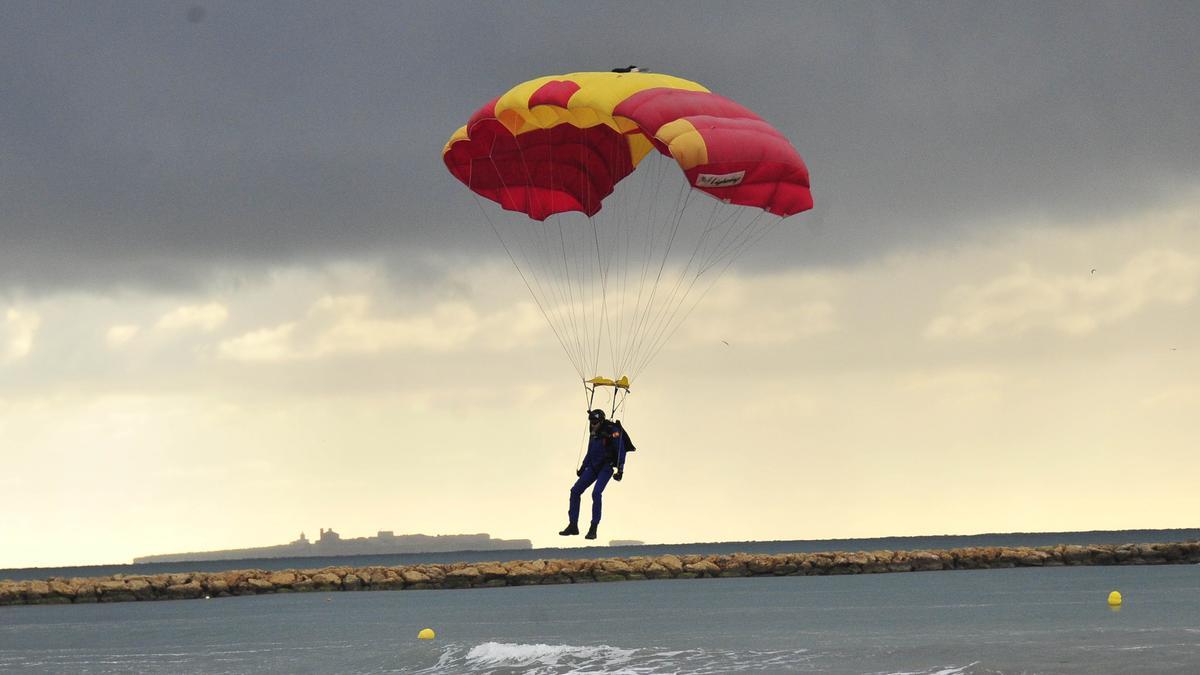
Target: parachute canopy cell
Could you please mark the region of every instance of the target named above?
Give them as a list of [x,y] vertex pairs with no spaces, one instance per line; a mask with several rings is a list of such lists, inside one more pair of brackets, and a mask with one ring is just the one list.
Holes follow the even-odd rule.
[[674,159],[692,187],[727,203],[760,208],[783,218],[812,208],[808,171],[801,157],[782,133],[740,104],[713,93],[695,82],[658,73],[587,72],[543,77],[523,83],[484,105],[447,141],[442,156],[451,173],[479,195],[539,221],[558,213],[577,211],[591,217],[600,210],[603,201],[652,149]]

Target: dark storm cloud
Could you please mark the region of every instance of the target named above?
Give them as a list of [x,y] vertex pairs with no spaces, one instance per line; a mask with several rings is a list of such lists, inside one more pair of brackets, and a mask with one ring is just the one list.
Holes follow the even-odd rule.
[[811,166],[818,208],[800,234],[777,234],[775,251],[848,260],[911,241],[943,237],[1009,212],[1081,218],[1146,206],[1199,176],[1200,134],[1195,133],[1200,5],[1193,3],[1025,3],[632,4],[399,3],[90,3],[8,2],[0,9],[0,290],[192,283],[213,266],[313,260],[325,257],[428,247],[491,250],[474,203],[440,165],[440,150],[447,136],[480,104],[518,81],[543,74],[638,63],[705,83],[758,111],[790,136]]

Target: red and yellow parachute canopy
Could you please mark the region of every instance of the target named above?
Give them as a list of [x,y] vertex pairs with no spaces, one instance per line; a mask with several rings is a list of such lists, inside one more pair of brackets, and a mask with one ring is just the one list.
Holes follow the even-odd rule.
[[543,77],[523,83],[484,105],[447,141],[442,154],[450,172],[477,194],[538,220],[571,210],[594,216],[617,183],[630,174],[652,148],[676,160],[691,186],[728,203],[760,208],[779,216],[789,216],[813,208],[807,168],[798,153],[780,132],[743,106],[690,81],[658,73],[587,72]]
[[[451,173],[481,199],[479,205],[586,387],[609,386],[627,392],[630,381],[650,363],[729,265],[783,219],[813,207],[807,168],[798,153],[780,132],[743,106],[682,78],[647,72],[589,72],[543,77],[520,84],[480,108],[446,143],[442,156]],[[504,210],[487,208],[483,200],[497,202]],[[699,191],[717,199],[689,199]]]

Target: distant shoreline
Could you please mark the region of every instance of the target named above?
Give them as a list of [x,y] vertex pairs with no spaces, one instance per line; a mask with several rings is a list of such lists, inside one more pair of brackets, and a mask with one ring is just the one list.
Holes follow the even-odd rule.
[[[181,562],[126,563],[0,568],[0,579],[43,579],[49,577],[97,577],[114,575],[213,572],[240,569],[279,570],[333,566],[399,566],[430,563],[479,562],[498,559],[511,560],[558,559],[703,554],[818,552],[831,550],[922,549],[941,549],[983,546],[1032,547],[1065,544],[1102,544],[1149,543],[1200,539],[1200,528],[1172,528],[1167,529],[1095,530],[1081,531],[914,535],[853,538],[718,541],[683,543],[654,543],[617,548],[601,545],[485,550],[468,548],[452,551],[421,553],[326,555],[315,557],[263,557]],[[563,538],[564,545],[576,542]]]
[[438,535],[412,534],[395,535],[392,531],[381,531],[374,537],[343,538],[333,530],[322,530],[318,540],[310,542],[302,532],[299,539],[286,544],[247,548],[149,555],[133,558],[133,565],[164,563],[184,563],[291,558],[324,558],[344,556],[395,555],[431,553],[449,553],[465,550],[491,551],[528,550],[533,548],[530,539],[495,539],[486,533]]
[[934,550],[885,550],[846,552],[839,551],[760,554],[635,556],[618,558],[432,564],[362,567],[333,566],[324,568],[274,571],[254,570],[72,578],[52,577],[44,580],[0,581],[0,605],[72,604],[206,598],[296,592],[385,590],[457,589],[664,579],[691,579],[758,576],[811,576],[1065,566],[1200,564],[1200,539],[1185,542],[1073,545],[1030,547],[974,547]]

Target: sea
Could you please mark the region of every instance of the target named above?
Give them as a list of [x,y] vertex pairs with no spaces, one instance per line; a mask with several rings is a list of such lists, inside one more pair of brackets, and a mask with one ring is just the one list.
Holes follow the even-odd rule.
[[[0,673],[786,673],[790,672],[931,675],[1001,673],[1200,673],[1200,565],[1027,568],[837,576],[664,580],[480,589],[282,594],[175,601],[0,607]],[[1123,605],[1113,610],[1106,601],[1113,589],[1123,594]],[[876,544],[861,547],[821,546],[846,550],[890,548]],[[435,631],[434,640],[417,639],[425,627]],[[1195,538],[1177,535],[1156,540]]]

